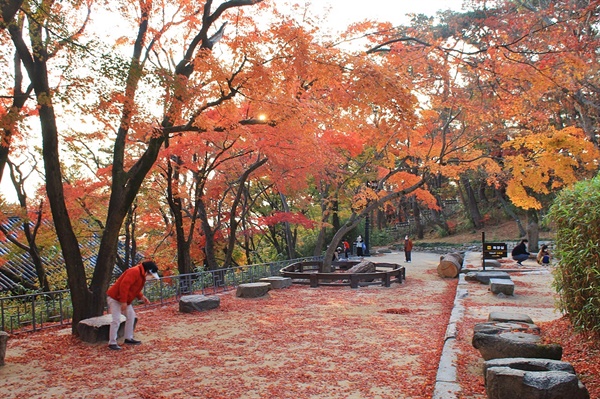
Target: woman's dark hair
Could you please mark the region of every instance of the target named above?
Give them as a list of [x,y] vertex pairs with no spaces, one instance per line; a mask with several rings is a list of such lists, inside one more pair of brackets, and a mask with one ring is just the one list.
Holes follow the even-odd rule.
[[158,272],[158,268],[155,262],[153,261],[143,261],[142,264],[146,272],[156,273]]

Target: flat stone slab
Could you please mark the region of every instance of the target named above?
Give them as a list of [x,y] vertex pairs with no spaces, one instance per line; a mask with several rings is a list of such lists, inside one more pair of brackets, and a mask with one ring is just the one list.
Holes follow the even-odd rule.
[[479,332],[473,334],[472,346],[478,349],[484,360],[488,360],[502,358],[512,358],[516,357],[533,358],[538,358],[560,360],[562,356],[562,347],[557,344],[544,344],[540,343],[540,336],[534,334],[519,332],[505,332],[497,334],[490,334]]
[[502,332],[507,332],[514,331],[531,333],[535,334],[539,334],[540,329],[537,325],[528,323],[516,322],[485,322],[475,324],[474,328],[474,332],[477,333],[498,334]]
[[272,277],[266,277],[259,280],[261,282],[266,282],[271,284],[271,289],[281,289],[290,287],[292,284],[292,279],[288,277],[274,276],[270,276]]
[[[96,343],[108,341],[109,339],[110,324],[112,320],[112,314],[104,314],[106,315],[85,319],[79,322],[77,326],[77,330],[80,338],[83,342],[92,343]],[[118,338],[122,338],[124,334],[124,327],[126,319],[125,315],[120,315],[120,323],[117,335]]]
[[499,268],[501,267],[501,263],[498,260],[494,259],[484,259],[484,266],[487,267],[495,267]]
[[509,274],[507,272],[497,271],[484,271],[482,272],[470,272],[465,276],[465,280],[470,281],[477,281],[483,284],[489,284],[491,279],[511,279]]
[[217,308],[220,306],[220,297],[216,296],[192,295],[185,295],[180,298],[179,303],[179,311],[185,313],[190,313],[200,311],[204,311]]
[[4,331],[0,331],[0,367],[5,365],[5,358],[7,346],[7,343],[9,338],[9,334]]
[[491,399],[515,398],[540,399],[589,399],[588,391],[578,378],[573,368],[569,363],[550,359],[533,359],[520,357],[519,358],[495,359],[484,362],[484,375],[487,397]]
[[533,321],[530,316],[521,313],[505,312],[491,312],[488,317],[488,321],[505,322],[521,322],[526,323],[533,324]]
[[501,294],[508,295],[512,296],[514,294],[515,284],[511,279],[493,278],[490,281],[490,289],[493,294]]
[[250,283],[240,284],[237,289],[236,294],[237,297],[246,298],[252,298],[261,297],[267,294],[271,288],[271,284],[266,282],[257,282],[255,283]]

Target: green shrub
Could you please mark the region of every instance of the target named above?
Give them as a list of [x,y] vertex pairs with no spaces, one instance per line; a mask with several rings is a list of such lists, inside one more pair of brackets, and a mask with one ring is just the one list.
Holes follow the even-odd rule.
[[559,295],[559,309],[567,314],[576,329],[600,334],[600,228],[600,175],[591,180],[579,182],[573,188],[562,191],[555,200],[548,215],[550,220],[556,227],[555,253],[559,262],[554,272],[554,285]]

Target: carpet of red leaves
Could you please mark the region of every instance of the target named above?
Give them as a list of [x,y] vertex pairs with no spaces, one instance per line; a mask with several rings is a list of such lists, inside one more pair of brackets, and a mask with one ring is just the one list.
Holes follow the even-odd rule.
[[[119,353],[108,350],[105,344],[92,345],[83,343],[70,334],[70,328],[10,336],[5,366],[0,368],[0,398],[5,399],[48,398],[139,398],[146,399],[177,398],[230,399],[294,398],[418,399],[432,397],[440,356],[457,286],[457,280],[439,278],[434,267],[415,263],[410,266],[405,284],[386,287],[323,287],[317,289],[299,286],[273,291],[261,299],[237,298],[234,292],[220,294],[221,306],[211,311],[189,314],[179,313],[177,303],[138,310],[139,321],[135,337],[144,341],[141,346],[125,346]],[[518,288],[516,297],[500,298],[493,296],[485,285],[468,284],[469,296],[464,300],[465,314],[457,325],[457,374],[461,390],[459,399],[486,399],[481,368],[483,361],[479,353],[471,344],[474,324],[485,321],[490,311],[501,310],[529,313],[541,328],[543,340],[563,345],[564,359],[572,364],[594,399],[600,398],[600,349],[590,337],[575,334],[565,318],[551,318],[554,302],[548,277],[511,274]]]
[[579,378],[585,385],[592,399],[596,398],[600,398],[600,337],[575,332],[568,318],[566,316],[551,322],[539,323],[542,333],[542,341],[549,343],[557,343],[561,345],[563,349],[563,355],[562,360],[572,364]]
[[[460,353],[457,363],[457,374],[461,388],[460,399],[487,399],[482,371],[483,361],[479,352],[471,344],[475,324],[486,321],[490,311],[499,311],[529,314],[540,329],[540,334],[543,342],[560,344],[564,350],[562,360],[571,363],[580,379],[585,385],[592,399],[600,399],[600,341],[590,336],[575,333],[566,317],[553,317],[555,293],[551,287],[551,274],[539,275],[514,272],[511,276],[516,285],[514,297],[499,298],[492,295],[487,286],[476,283],[467,284],[469,295],[464,301],[466,314],[457,325],[457,343]],[[540,321],[540,316],[545,319]]]
[[109,351],[106,346],[85,344],[70,335],[70,330],[53,330],[11,337],[5,367],[0,368],[0,391],[5,399],[67,397],[106,398],[379,398],[428,398],[432,395],[446,327],[455,295],[456,280],[441,280],[425,274],[422,279],[411,277],[402,285],[395,284],[391,287],[323,288],[316,289],[300,286],[270,292],[267,297],[255,299],[236,298],[235,293],[222,294],[219,309],[193,314],[180,313],[176,304],[138,311],[139,321],[135,336],[145,342],[140,346],[125,346],[122,351]]

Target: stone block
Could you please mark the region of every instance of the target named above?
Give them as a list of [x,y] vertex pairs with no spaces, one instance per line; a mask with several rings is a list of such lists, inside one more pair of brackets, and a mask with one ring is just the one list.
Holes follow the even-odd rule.
[[274,276],[270,276],[272,277],[266,277],[259,280],[261,282],[266,282],[271,284],[271,289],[281,289],[290,287],[292,284],[292,279],[288,277]]
[[3,331],[0,331],[0,367],[5,365],[5,358],[7,346],[7,343],[9,338],[9,334]]
[[589,399],[589,392],[577,377],[573,368],[569,363],[556,360],[544,359],[514,358],[489,360],[484,363],[484,377],[487,395],[488,399],[511,399],[516,398],[539,399]]
[[[77,330],[82,341],[90,343],[97,343],[107,341],[109,340],[109,335],[110,325],[112,318],[112,314],[107,314],[105,315],[86,319],[79,322],[77,326]],[[124,327],[126,319],[125,315],[121,315],[119,328],[117,334],[118,338],[122,338],[124,334]],[[136,317],[135,323],[137,323],[137,319]]]
[[271,287],[271,283],[261,282],[257,282],[255,283],[250,283],[240,284],[237,289],[236,294],[237,297],[246,298],[252,298],[261,297],[267,294]]
[[533,324],[533,321],[530,316],[521,313],[505,312],[491,312],[488,317],[488,321],[505,322],[521,322],[526,323]]
[[560,360],[562,356],[562,347],[557,344],[544,344],[540,343],[540,336],[534,334],[519,332],[505,332],[497,334],[490,334],[479,332],[473,334],[472,345],[478,349],[484,360],[503,358],[523,357],[528,358],[538,358]]
[[512,296],[514,294],[514,290],[515,286],[513,281],[511,279],[491,278],[490,281],[490,289],[493,294],[501,294],[508,295]]
[[501,267],[501,263],[498,260],[494,259],[484,259],[484,267],[490,267],[499,268]]
[[536,334],[539,334],[540,330],[538,326],[534,324],[525,323],[517,322],[485,322],[475,324],[474,328],[474,332],[477,333],[477,332],[491,334],[497,334],[503,332],[511,332],[509,331],[518,332],[524,332]]
[[190,313],[198,311],[204,311],[217,308],[220,306],[220,297],[216,296],[192,295],[185,295],[180,298],[179,303],[179,311],[185,313]]
[[489,284],[491,279],[506,279],[510,280],[511,279],[509,274],[505,272],[499,271],[485,271],[481,272],[474,272],[468,273],[468,278],[465,278],[469,281],[477,281],[483,284]]

